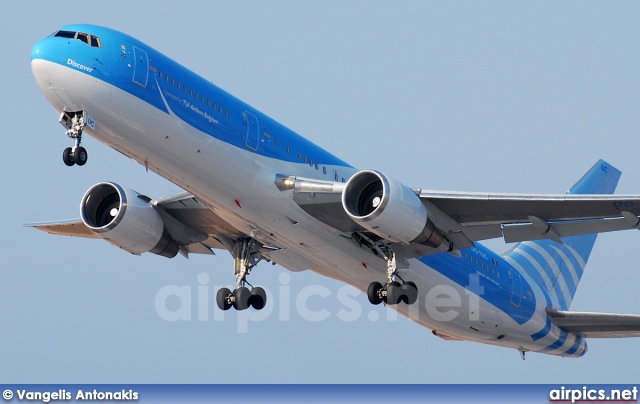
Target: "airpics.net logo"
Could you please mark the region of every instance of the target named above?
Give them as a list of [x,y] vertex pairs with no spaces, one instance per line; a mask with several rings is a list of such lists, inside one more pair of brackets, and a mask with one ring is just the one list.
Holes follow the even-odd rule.
[[67,65],[73,66],[75,68],[91,73],[94,69],[79,63],[74,60],[70,58],[68,58]]
[[562,386],[549,392],[549,402],[569,402],[573,403],[582,402],[638,402],[638,390],[636,386],[626,389],[618,389],[590,388],[586,386],[577,389],[573,388],[566,388]]
[[[215,294],[222,286],[209,284],[210,278],[207,273],[203,272],[197,275],[197,285],[166,285],[157,292],[155,298],[155,311],[162,320],[170,322],[209,321],[225,321],[225,316],[237,319],[237,333],[248,333],[250,323],[259,322],[274,318],[278,321],[290,321],[294,315],[305,321],[320,322],[335,318],[341,321],[350,322],[360,320],[365,316],[370,322],[383,321],[397,321],[399,314],[394,310],[384,310],[379,306],[372,306],[362,292],[349,285],[343,285],[334,291],[323,285],[314,284],[296,288],[290,287],[291,275],[285,272],[281,273],[278,278],[279,283],[276,293],[266,288],[267,300],[265,307],[261,310],[232,311],[227,314],[215,305]],[[471,274],[463,296],[458,290],[448,285],[441,285],[433,287],[414,304],[406,306],[409,319],[417,319],[420,305],[422,305],[430,317],[439,322],[453,321],[463,315],[472,321],[479,321],[480,299],[484,292],[477,274]],[[463,308],[463,303],[468,301],[468,310]]]

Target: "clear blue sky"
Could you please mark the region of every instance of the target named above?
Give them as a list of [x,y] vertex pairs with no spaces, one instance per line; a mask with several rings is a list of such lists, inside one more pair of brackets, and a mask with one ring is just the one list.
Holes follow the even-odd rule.
[[[84,141],[90,155],[88,166],[68,168],[61,161],[62,150],[70,144],[54,110],[37,88],[28,63],[33,43],[66,24],[80,22],[104,25],[133,35],[358,167],[380,169],[413,188],[550,193],[566,191],[599,157],[623,170],[619,193],[640,193],[639,130],[640,5],[635,2],[389,2],[371,1],[275,2],[41,1],[25,2],[5,2],[0,25],[3,52],[2,103],[3,140],[0,257],[0,380],[4,383],[98,382],[102,383],[333,382],[374,383],[557,383],[638,382],[640,339],[590,341],[585,358],[565,359],[530,353],[523,362],[517,351],[466,342],[447,342],[433,336],[429,331],[381,307],[370,307],[361,293],[357,298],[363,313],[352,322],[339,319],[341,284],[308,272],[285,275],[283,268],[260,264],[250,280],[271,290],[278,300],[289,293],[290,305],[278,301],[267,320],[248,323],[248,333],[237,332],[242,316],[228,311],[223,321],[214,321],[215,286],[232,284],[232,259],[222,250],[217,256],[167,259],[150,255],[134,257],[101,241],[57,237],[21,227],[25,222],[77,218],[79,201],[86,189],[101,180],[112,180],[156,198],[179,189],[91,138]],[[572,310],[640,313],[638,251],[640,232],[627,232],[600,236],[573,304]],[[165,322],[155,308],[156,295],[168,285],[184,286],[193,292],[191,321]],[[329,319],[314,322],[296,309],[296,300],[309,284],[332,294],[308,299],[309,311],[327,310]],[[208,321],[198,321],[198,275],[202,273],[211,301]],[[489,246],[501,251],[508,247],[498,240]],[[177,308],[177,298],[166,301],[169,307]]]

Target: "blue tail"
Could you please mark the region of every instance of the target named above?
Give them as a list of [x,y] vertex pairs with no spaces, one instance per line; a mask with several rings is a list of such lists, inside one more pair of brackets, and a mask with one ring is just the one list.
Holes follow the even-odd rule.
[[[550,240],[529,241],[520,243],[504,257],[510,264],[527,274],[549,293],[550,297],[557,302],[561,310],[567,310],[571,303],[598,234],[590,234],[579,236],[561,238],[564,245]],[[611,194],[615,191],[621,172],[601,159],[566,193],[573,194]]]

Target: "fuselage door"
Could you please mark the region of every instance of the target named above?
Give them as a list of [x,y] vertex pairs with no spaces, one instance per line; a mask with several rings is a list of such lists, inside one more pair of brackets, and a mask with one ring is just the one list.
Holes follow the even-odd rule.
[[522,281],[520,273],[514,270],[508,271],[509,280],[512,285],[512,292],[510,302],[516,308],[520,307],[522,299]]
[[245,111],[245,123],[247,127],[247,135],[246,146],[252,150],[257,151],[259,145],[260,135],[260,130],[258,121],[257,116],[250,112]]
[[135,62],[134,63],[133,82],[143,87],[146,87],[148,82],[149,66],[149,62],[147,52],[135,46],[133,46],[133,50]]

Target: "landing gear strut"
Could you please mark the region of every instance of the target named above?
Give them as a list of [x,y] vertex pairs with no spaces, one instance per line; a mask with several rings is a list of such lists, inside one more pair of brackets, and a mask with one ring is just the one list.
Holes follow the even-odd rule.
[[82,135],[85,124],[84,116],[83,112],[62,112],[59,122],[66,128],[67,128],[66,135],[74,140],[74,146],[66,148],[63,152],[63,162],[68,166],[72,166],[75,164],[82,166],[87,163],[88,154],[85,148],[81,146]]
[[[234,274],[237,280],[236,284],[236,288],[233,292],[227,288],[223,288],[218,291],[216,297],[216,303],[221,310],[227,310],[232,307],[238,310],[244,310],[250,307],[260,311],[266,304],[267,299],[265,290],[260,287],[253,287],[246,279],[250,273],[252,268],[256,266],[263,258],[256,254],[262,246],[259,242],[251,238],[242,238],[237,240],[232,252],[234,259]],[[251,286],[251,291],[247,286]]]
[[[365,244],[370,248],[380,257],[384,259],[387,263],[387,283],[384,285],[379,282],[373,282],[368,286],[367,295],[370,303],[377,305],[383,302],[393,305],[403,302],[410,305],[417,301],[418,293],[416,283],[409,281],[405,282],[397,272],[397,267],[396,254],[388,244],[380,244],[374,242],[363,234],[358,234],[357,241],[360,245]],[[396,278],[403,282],[398,282]]]

